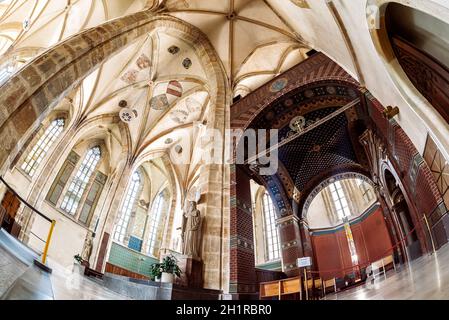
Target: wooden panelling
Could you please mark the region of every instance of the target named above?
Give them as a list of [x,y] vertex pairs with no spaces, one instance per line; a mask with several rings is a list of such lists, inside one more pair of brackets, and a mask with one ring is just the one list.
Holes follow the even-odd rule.
[[124,269],[120,267],[107,262],[106,265],[105,273],[110,273],[114,274],[131,278],[147,280],[149,280],[149,278],[143,275]]
[[363,266],[367,264],[369,259],[368,251],[366,245],[364,238],[363,229],[361,224],[359,224],[351,226],[351,228],[357,252],[359,264]]
[[319,274],[323,279],[327,279],[335,277],[340,277],[343,275],[342,272],[336,271],[343,268],[339,246],[337,242],[337,238],[335,233],[331,233],[318,236],[312,236],[312,241],[316,258],[318,270],[334,270],[321,273]]
[[384,218],[380,208],[376,212],[366,218],[361,224],[366,245],[366,249],[368,253],[368,258],[371,262],[382,258],[385,256],[392,254],[392,249],[391,251],[392,244]]
[[[320,272],[320,276],[324,279],[329,279],[335,277],[340,278],[347,274],[351,273],[352,262],[348,244],[344,229],[338,229],[334,232],[329,232],[317,235],[312,235],[312,242],[317,263],[314,269]],[[380,208],[374,212],[359,223],[351,226],[352,231],[359,260],[359,264],[364,265],[384,257],[388,255],[392,254],[391,246],[392,246],[391,240]],[[342,269],[346,268],[345,273]]]

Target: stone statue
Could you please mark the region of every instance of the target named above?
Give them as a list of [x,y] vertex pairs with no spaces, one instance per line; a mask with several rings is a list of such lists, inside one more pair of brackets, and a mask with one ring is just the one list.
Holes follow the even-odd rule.
[[93,245],[91,237],[88,236],[85,240],[83,250],[81,256],[83,260],[88,262],[90,258],[92,251],[92,245]]
[[197,203],[194,201],[189,201],[187,209],[184,213],[183,218],[182,232],[183,244],[183,254],[190,256],[194,258],[199,258],[199,253],[201,236],[201,232],[202,218],[200,212],[197,208]]

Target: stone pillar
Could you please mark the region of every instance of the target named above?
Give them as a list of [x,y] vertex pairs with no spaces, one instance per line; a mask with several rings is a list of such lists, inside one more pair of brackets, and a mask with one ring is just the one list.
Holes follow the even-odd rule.
[[254,248],[253,225],[250,185],[250,179],[244,171],[235,165],[231,165],[231,181],[233,182],[231,186],[231,210],[230,233],[230,276],[229,293],[236,299],[242,299],[254,297],[257,291],[256,285],[255,264]]
[[298,276],[298,271],[296,263],[297,258],[303,257],[304,255],[300,225],[300,220],[296,215],[293,214],[277,219],[276,223],[278,230],[280,238],[281,249],[282,263],[283,271],[289,276]]
[[105,208],[100,217],[99,226],[102,226],[98,232],[101,236],[98,247],[95,250],[95,270],[101,273],[104,268],[112,240],[114,227],[117,220],[117,216],[120,209],[120,205],[129,183],[129,180],[132,174],[132,168],[130,164],[125,164],[125,167],[118,170],[121,174],[116,175],[106,199],[107,202],[104,207]]

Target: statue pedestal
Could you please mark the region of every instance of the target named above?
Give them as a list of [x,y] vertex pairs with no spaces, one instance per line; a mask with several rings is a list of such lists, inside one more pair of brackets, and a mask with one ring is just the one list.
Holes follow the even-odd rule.
[[194,259],[193,257],[182,255],[178,259],[179,266],[183,273],[180,280],[180,285],[185,286],[191,288],[203,288],[203,262],[198,259]]

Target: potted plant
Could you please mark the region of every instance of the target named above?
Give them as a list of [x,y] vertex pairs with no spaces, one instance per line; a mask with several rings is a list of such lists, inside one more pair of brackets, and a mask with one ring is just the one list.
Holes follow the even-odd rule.
[[150,277],[152,281],[160,281],[160,278],[162,273],[161,268],[161,264],[159,263],[155,263],[150,266]]
[[83,261],[82,257],[78,254],[74,256],[74,261],[75,259],[73,266],[72,272],[76,272],[82,275],[84,272],[85,266],[83,265]]
[[161,282],[173,283],[174,281],[174,276],[180,277],[181,275],[181,270],[177,264],[178,261],[177,261],[176,257],[172,255],[169,255],[165,257],[160,265],[161,271],[162,272],[161,277]]
[[83,261],[82,257],[78,254],[74,256],[75,261],[79,264],[81,264]]

